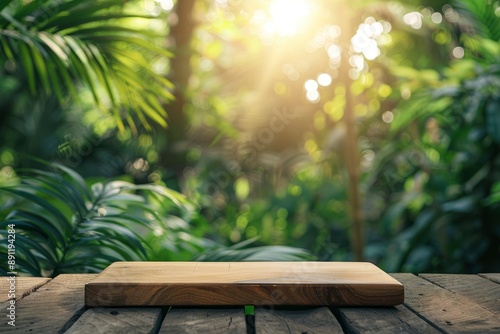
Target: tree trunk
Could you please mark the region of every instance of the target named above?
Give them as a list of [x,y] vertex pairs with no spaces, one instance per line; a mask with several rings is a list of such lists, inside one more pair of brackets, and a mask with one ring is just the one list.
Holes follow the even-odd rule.
[[191,74],[190,59],[192,52],[191,44],[195,23],[193,20],[193,9],[195,0],[183,0],[178,2],[177,9],[178,23],[171,28],[170,36],[174,43],[174,56],[171,62],[171,68],[170,79],[175,86],[174,94],[175,100],[172,104],[168,106],[168,128],[167,132],[168,146],[171,146],[183,138],[187,130],[188,125],[184,109],[186,102],[186,92]]
[[162,145],[159,162],[171,172],[169,177],[171,187],[178,188],[180,179],[186,165],[185,150],[180,144],[183,139],[185,139],[188,128],[188,120],[185,113],[186,97],[191,70],[190,59],[193,52],[191,47],[192,37],[196,24],[193,19],[193,9],[196,0],[181,0],[177,2],[176,12],[178,19],[177,25],[171,26],[169,37],[173,45],[172,50],[174,55],[171,61],[171,67],[169,75],[169,79],[175,86],[173,94],[176,99],[164,107],[168,113],[167,124],[168,126],[166,130],[158,126],[155,126],[157,132],[161,137],[162,141]]
[[348,200],[349,212],[351,220],[351,247],[355,261],[363,261],[364,253],[364,235],[361,196],[359,188],[360,172],[360,166],[356,125],[356,117],[354,113],[355,98],[350,89],[352,81],[349,76],[350,63],[349,63],[351,39],[353,35],[353,24],[350,10],[347,5],[343,5],[339,12],[342,13],[342,23],[341,46],[343,50],[342,55],[342,60],[340,68],[340,78],[344,83],[346,91],[346,101],[343,120],[346,127],[345,154],[345,162],[348,174]]

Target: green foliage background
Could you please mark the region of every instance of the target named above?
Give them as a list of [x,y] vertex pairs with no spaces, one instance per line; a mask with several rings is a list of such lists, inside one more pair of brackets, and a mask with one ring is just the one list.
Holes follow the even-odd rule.
[[[349,208],[345,113],[355,113],[361,173],[358,181],[363,203],[365,258],[390,271],[425,272],[494,272],[500,270],[500,42],[500,8],[497,1],[352,1],[311,0],[315,21],[292,36],[264,36],[251,18],[268,2],[186,0],[183,8],[176,2],[137,1],[13,0],[0,4],[0,253],[7,255],[7,224],[16,224],[17,269],[28,274],[54,276],[62,272],[96,272],[115,260],[287,260],[316,259],[326,261],[354,259],[350,236],[353,230]],[[381,53],[375,60],[365,59],[361,70],[349,80],[339,65],[333,65],[325,47],[310,48],[313,43],[343,24],[334,12],[339,5],[349,9],[353,34],[361,23],[379,21],[389,28],[378,41]],[[304,82],[322,72],[332,74],[333,84],[319,88],[320,98],[312,103],[305,99]],[[422,27],[413,28],[403,20],[407,13],[418,13]],[[353,98],[352,111],[345,108],[347,98]],[[3,275],[8,271],[5,260],[0,265]],[[328,43],[341,43],[338,35]],[[299,80],[289,74],[296,70]]]

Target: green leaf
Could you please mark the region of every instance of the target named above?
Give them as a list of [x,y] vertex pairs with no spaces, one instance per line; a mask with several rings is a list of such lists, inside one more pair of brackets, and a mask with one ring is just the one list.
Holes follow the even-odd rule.
[[[39,259],[32,254],[32,250],[39,250],[42,248],[39,244],[31,245],[33,242],[21,234],[16,234],[16,263],[20,270],[21,271],[26,270],[36,276],[41,276],[41,271],[39,263]],[[2,235],[6,238],[7,234],[7,230],[1,230],[0,235]],[[5,248],[3,253],[7,255],[7,249],[5,244]],[[26,259],[24,266],[23,264],[23,260]],[[35,248],[27,248],[33,246]]]
[[67,36],[62,37],[71,50],[69,55],[69,59],[79,75],[85,82],[89,88],[92,93],[95,102],[98,106],[100,103],[100,99],[94,78],[93,79],[94,74],[92,70],[89,65],[89,62],[84,51],[75,40]]
[[453,101],[453,99],[448,96],[433,100],[430,100],[428,95],[423,92],[413,97],[408,101],[398,106],[397,111],[391,124],[391,131],[398,131],[404,128],[414,121],[424,122],[429,117],[443,112],[449,108]]
[[456,200],[450,201],[442,204],[442,208],[443,212],[444,212],[467,213],[473,211],[477,206],[478,201],[476,197],[474,196],[468,196],[466,197],[462,197]]
[[45,269],[51,269],[56,266],[58,262],[56,253],[54,249],[47,246],[41,242],[37,242],[21,234],[16,236],[19,242],[17,243],[19,248],[23,249],[23,253],[28,259],[37,269],[40,273],[41,269],[40,258],[45,260],[53,267]]
[[42,231],[45,238],[52,241],[56,245],[58,244],[62,246],[65,244],[65,238],[56,226],[55,227],[49,217],[44,217],[43,215],[32,212],[24,211],[15,211],[7,218],[11,219],[14,218],[18,219],[17,224],[21,226],[21,224],[26,225],[33,227],[37,227],[41,231]]
[[[146,36],[152,38],[158,38],[162,36],[154,32],[146,30],[141,30],[133,28],[130,28],[123,26],[102,25],[104,26],[84,28],[79,27],[75,29],[71,36],[79,38],[83,40],[92,40],[96,36],[109,35],[110,31],[115,36],[116,40],[120,40],[122,36],[130,36],[135,35],[138,37],[142,37]],[[122,13],[119,15],[112,15],[115,17],[124,17]],[[75,25],[70,26],[75,28]],[[105,15],[103,20],[107,17]],[[100,19],[97,16],[96,19]],[[170,56],[172,54],[168,53]]]
[[49,81],[49,84],[53,89],[57,97],[60,104],[63,104],[65,99],[64,92],[58,77],[57,76],[57,69],[54,65],[53,63],[49,63],[47,64],[49,68],[47,72]]
[[[67,205],[70,209],[78,212],[80,216],[83,216],[83,212],[85,209],[85,204],[78,193],[74,190],[73,186],[69,183],[60,178],[60,182],[54,182],[49,178],[25,178],[21,187],[25,184],[29,187],[36,187],[37,191],[41,193],[47,194],[53,198],[60,200]],[[44,173],[39,173],[42,175]]]
[[84,178],[79,174],[73,170],[72,169],[60,164],[52,163],[51,166],[61,170],[71,177],[71,181],[72,179],[79,187],[81,192],[89,199],[91,198],[91,195]]
[[47,72],[46,63],[45,65],[46,60],[42,56],[39,51],[36,47],[31,47],[30,49],[34,65],[36,65],[33,67],[37,70],[38,76],[41,80],[42,85],[46,94],[50,95],[52,91]]
[[[5,55],[8,58],[6,59],[15,60],[14,55],[8,43],[8,40],[3,38],[0,38],[0,41],[2,46],[2,50]],[[1,36],[1,32],[0,34]]]
[[156,19],[156,18],[148,15],[117,13],[116,14],[110,13],[112,14],[90,15],[86,16],[80,15],[76,17],[58,17],[50,22],[50,26],[48,23],[41,29],[47,29],[53,27],[57,27],[58,31],[61,35],[84,36],[87,35],[91,37],[96,33],[104,31],[109,27],[112,31],[123,32],[127,30],[131,33],[144,33],[145,36],[156,37],[160,37],[161,35],[145,30],[141,30],[119,26],[114,27],[109,24],[103,25],[96,27],[88,26],[89,23],[98,23],[109,22],[109,20],[121,20],[129,18]]
[[400,251],[393,255],[395,257],[393,266],[387,269],[392,272],[396,272],[401,271],[401,269],[412,252],[422,241],[430,236],[430,230],[436,218],[435,213],[429,210],[420,213],[413,225],[407,229],[397,238],[396,242],[401,244],[402,246]]
[[17,7],[18,8],[14,15],[14,16],[17,20],[21,20],[27,16],[31,14],[42,7],[46,3],[52,1],[50,0],[35,0],[28,3],[26,3]]
[[72,99],[77,100],[78,98],[76,91],[75,85],[72,79],[71,78],[71,70],[65,68],[65,66],[61,60],[55,54],[51,54],[50,57],[52,60],[54,65],[55,65],[57,73],[62,80],[63,87],[68,90]]
[[254,242],[256,239],[251,239],[234,245],[228,248],[218,246],[213,250],[208,250],[198,255],[195,259],[197,261],[213,261],[217,262],[224,261],[297,261],[313,260],[314,256],[306,250],[285,246],[270,246],[254,247],[243,249],[243,248]]
[[8,5],[14,1],[15,0],[5,0],[1,3],[0,4],[0,12],[5,8],[8,6],[10,6]]
[[22,64],[23,62],[24,70],[25,70],[28,81],[29,89],[32,95],[36,95],[36,83],[34,71],[34,67],[32,59],[30,55],[29,48],[24,44],[20,44],[19,47],[21,59]]
[[38,205],[42,208],[47,210],[62,226],[66,226],[69,224],[63,214],[59,211],[51,204],[38,196],[28,192],[21,190],[14,189],[10,188],[0,188],[0,192],[2,190],[24,198]]
[[[104,43],[103,44],[119,41],[127,43],[133,45],[139,46],[147,50],[158,54],[167,57],[171,57],[172,53],[169,51],[154,45],[155,44],[148,43],[148,41],[142,37],[135,36],[131,35],[123,36],[119,36],[119,38],[112,34],[103,34],[98,36],[92,36],[91,41],[96,44]],[[83,42],[87,40],[86,38],[82,38]]]
[[99,78],[100,81],[105,87],[112,104],[116,105],[118,100],[115,96],[115,90],[113,80],[112,78],[114,77],[104,58],[98,49],[94,45],[88,46],[88,52],[92,53],[89,57],[96,61],[91,62],[91,65],[94,71]]
[[[85,223],[80,229],[80,231],[85,232],[94,232],[103,233],[103,235],[114,235],[114,238],[110,238],[110,242],[117,240],[126,245],[130,250],[134,250],[134,253],[138,254],[142,253],[145,257],[147,255],[139,237],[134,233],[127,228],[120,226],[116,224],[112,224],[112,230],[110,229],[111,225],[96,218],[85,222]],[[118,236],[120,238],[116,238]]]
[[58,28],[59,25],[70,25],[74,18],[85,18],[94,17],[99,11],[112,9],[113,8],[119,8],[124,5],[122,0],[96,1],[82,1],[74,0],[61,3],[57,7],[57,9],[51,17],[37,24],[37,28],[40,30],[49,30]]

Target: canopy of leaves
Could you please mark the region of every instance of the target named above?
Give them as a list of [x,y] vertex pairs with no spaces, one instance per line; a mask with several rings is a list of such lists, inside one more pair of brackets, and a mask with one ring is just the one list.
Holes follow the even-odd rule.
[[38,95],[57,96],[60,102],[64,102],[69,95],[73,101],[78,101],[78,89],[80,84],[89,88],[96,108],[114,114],[118,126],[123,129],[125,122],[134,128],[137,121],[147,126],[148,119],[166,127],[166,112],[162,104],[172,99],[170,82],[154,71],[151,64],[171,55],[159,42],[161,35],[148,28],[148,21],[154,21],[155,17],[141,13],[136,6],[127,6],[120,0],[79,1],[75,0],[36,0],[28,3],[18,0],[5,0],[0,7],[0,62],[5,70],[0,73],[3,82],[10,76],[18,78],[26,85],[33,96]]

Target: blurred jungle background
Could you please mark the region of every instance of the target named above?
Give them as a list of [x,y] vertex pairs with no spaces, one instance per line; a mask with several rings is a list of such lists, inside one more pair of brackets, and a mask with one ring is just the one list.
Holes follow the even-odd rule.
[[[372,261],[386,271],[475,273],[500,271],[500,1],[488,0],[409,0],[403,1],[283,0],[1,0],[0,9],[0,230],[1,274],[13,269],[24,274],[52,276],[65,272],[97,272],[115,260],[263,261],[270,260]],[[16,240],[8,239],[15,229]]]

